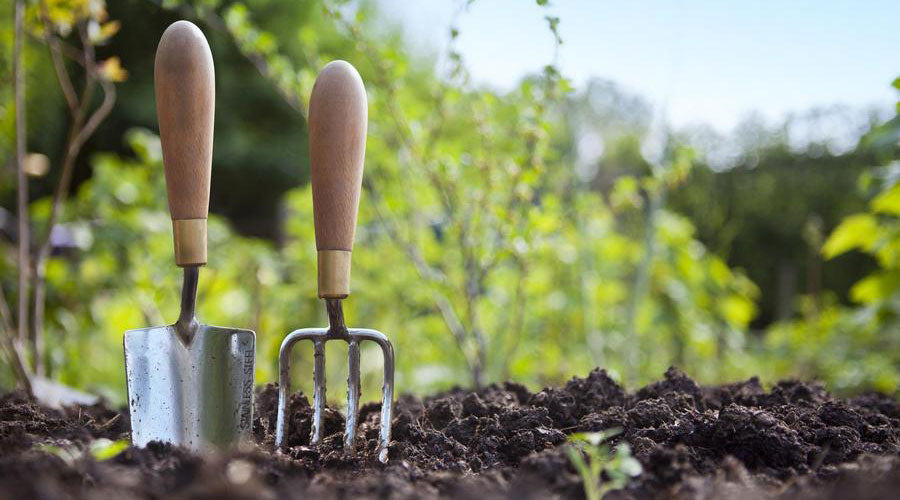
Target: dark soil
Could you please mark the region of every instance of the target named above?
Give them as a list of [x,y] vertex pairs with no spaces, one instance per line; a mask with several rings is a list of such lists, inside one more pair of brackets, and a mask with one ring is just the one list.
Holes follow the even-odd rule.
[[[343,418],[337,410],[326,412],[326,438],[319,448],[308,447],[311,409],[305,396],[296,393],[289,408],[292,419],[289,454],[272,454],[276,389],[269,385],[258,390],[255,432],[259,446],[203,458],[172,446],[152,445],[145,449],[129,448],[113,458],[100,462],[77,452],[97,438],[120,439],[128,436],[128,416],[101,406],[72,408],[62,412],[36,407],[14,392],[0,398],[0,498],[344,498],[509,498],[583,497],[583,486],[565,452],[568,433],[622,428],[614,443],[627,441],[645,471],[621,490],[611,492],[606,498],[791,498],[865,499],[900,498],[900,405],[893,397],[871,394],[844,401],[830,396],[819,384],[788,381],[765,391],[756,379],[720,387],[701,387],[684,374],[671,368],[661,380],[629,395],[600,369],[559,387],[532,393],[516,383],[497,384],[478,392],[456,390],[423,399],[405,396],[398,400],[389,465],[376,462],[378,404],[366,405],[361,412],[360,456],[348,460],[340,453]],[[47,444],[75,451],[67,456],[47,452]]]

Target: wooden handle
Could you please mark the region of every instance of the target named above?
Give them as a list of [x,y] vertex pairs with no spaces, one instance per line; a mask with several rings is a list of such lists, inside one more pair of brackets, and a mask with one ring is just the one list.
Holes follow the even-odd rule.
[[317,77],[310,99],[308,125],[316,242],[318,253],[319,296],[323,298],[343,298],[349,294],[350,259],[355,231],[362,178],[367,126],[367,98],[362,80],[355,68],[347,62],[338,60],[327,64]]
[[168,27],[162,36],[157,49],[155,63],[155,90],[169,206],[173,221],[176,263],[181,267],[203,265],[207,262],[206,222],[208,214],[212,152],[215,93],[214,68],[210,48],[203,34],[197,26],[187,21],[177,21]]

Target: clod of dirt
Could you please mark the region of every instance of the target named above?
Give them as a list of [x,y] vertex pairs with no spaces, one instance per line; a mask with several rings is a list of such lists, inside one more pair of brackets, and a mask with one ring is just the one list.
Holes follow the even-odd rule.
[[48,438],[71,441],[89,441],[93,439],[115,437],[131,428],[127,413],[123,414],[100,405],[74,407],[61,411],[41,407],[27,399],[22,393],[14,392],[0,396],[0,449],[6,454],[28,449],[37,442],[44,442]]
[[623,489],[610,493],[607,498],[748,498],[889,498],[900,490],[900,404],[888,395],[866,394],[847,401],[831,397],[820,384],[787,380],[766,391],[757,379],[715,387],[701,387],[681,371],[670,369],[661,380],[628,394],[602,370],[594,370],[585,378],[574,378],[562,387],[532,393],[517,383],[496,384],[475,393],[458,389],[423,399],[403,395],[397,402],[389,464],[376,461],[380,405],[372,402],[361,407],[359,454],[347,458],[342,452],[343,415],[333,408],[326,408],[323,441],[317,448],[309,445],[312,411],[306,396],[294,393],[289,403],[290,431],[285,454],[272,451],[278,388],[270,385],[257,390],[254,434],[258,445],[202,457],[178,448],[156,443],[144,449],[130,448],[112,459],[96,462],[88,452],[66,457],[48,453],[43,445],[52,444],[83,450],[96,438],[127,438],[128,415],[97,406],[56,411],[36,406],[14,392],[0,398],[0,498],[372,498],[509,498],[584,497],[583,483],[566,454],[566,437],[572,433],[621,428],[613,443],[628,442],[644,470]]

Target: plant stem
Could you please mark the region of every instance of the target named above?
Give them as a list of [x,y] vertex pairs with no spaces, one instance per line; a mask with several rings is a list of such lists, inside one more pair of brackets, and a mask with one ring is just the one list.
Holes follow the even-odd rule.
[[17,241],[18,245],[17,262],[18,268],[17,323],[14,337],[6,302],[0,289],[0,300],[2,307],[3,325],[7,342],[7,349],[19,381],[29,397],[33,397],[29,379],[21,347],[27,335],[28,327],[28,310],[29,298],[28,287],[29,277],[30,239],[28,209],[28,187],[24,164],[26,148],[25,81],[23,63],[24,15],[24,0],[16,0],[15,8],[14,77],[17,183],[17,212],[18,228]]
[[17,169],[17,189],[18,251],[17,256],[18,274],[17,341],[20,345],[28,337],[28,321],[30,240],[28,209],[28,185],[25,170],[26,138],[25,91],[25,83],[23,63],[24,0],[17,0],[15,6],[15,44],[14,48],[15,98],[16,159]]
[[640,369],[638,355],[640,351],[637,326],[637,316],[641,305],[648,291],[650,274],[655,250],[655,236],[657,216],[664,203],[664,189],[661,185],[657,192],[649,192],[643,244],[644,253],[636,271],[631,297],[628,306],[626,316],[626,345],[625,354],[626,358],[625,369],[625,379],[630,385],[635,383]]
[[11,314],[2,287],[0,287],[0,327],[3,333],[2,337],[4,346],[11,365],[13,369],[13,373],[18,383],[30,399],[34,397],[24,355],[21,348],[21,343],[17,341],[11,318]]

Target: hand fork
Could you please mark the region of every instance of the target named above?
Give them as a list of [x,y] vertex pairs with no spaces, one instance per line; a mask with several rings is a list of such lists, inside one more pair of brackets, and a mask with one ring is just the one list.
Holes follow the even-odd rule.
[[345,325],[341,303],[349,294],[351,252],[355,230],[362,177],[367,125],[367,101],[363,82],[354,67],[345,61],[333,61],[324,67],[317,78],[310,98],[308,124],[311,161],[311,174],[318,267],[318,296],[326,301],[329,327],[299,329],[286,336],[280,348],[279,361],[279,394],[276,430],[276,447],[285,448],[288,430],[287,403],[290,393],[290,355],[293,347],[299,340],[311,340],[314,345],[314,394],[311,444],[318,444],[322,437],[322,419],[326,398],[325,365],[325,343],[333,339],[348,342],[349,367],[347,416],[344,437],[344,452],[350,454],[355,447],[360,391],[360,342],[367,340],[377,343],[381,348],[384,359],[384,379],[380,426],[379,461],[386,462],[390,438],[394,376],[394,357],[392,344],[383,333],[368,329],[348,329]]

